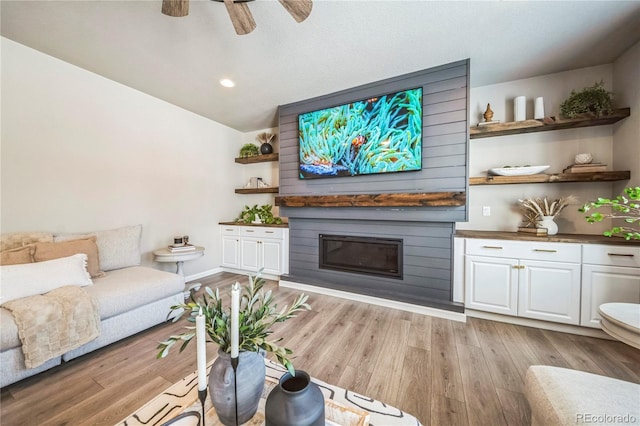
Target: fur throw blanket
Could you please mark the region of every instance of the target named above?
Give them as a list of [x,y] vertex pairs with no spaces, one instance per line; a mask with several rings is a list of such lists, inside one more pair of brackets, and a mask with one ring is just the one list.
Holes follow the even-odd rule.
[[27,297],[10,301],[1,306],[12,313],[17,325],[27,368],[35,368],[50,359],[59,356],[84,344],[98,337],[100,320],[99,314],[96,303],[83,288],[76,286],[65,286],[53,290],[45,294]]

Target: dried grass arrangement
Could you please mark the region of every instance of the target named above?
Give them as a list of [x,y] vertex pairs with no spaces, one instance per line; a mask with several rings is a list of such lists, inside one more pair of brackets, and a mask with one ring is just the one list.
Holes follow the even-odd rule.
[[550,201],[547,197],[541,198],[540,197],[523,199],[518,200],[521,212],[523,216],[523,225],[527,227],[535,227],[536,223],[544,216],[548,216],[555,217],[559,215],[562,210],[570,204],[576,202],[577,198],[572,195],[571,195]]

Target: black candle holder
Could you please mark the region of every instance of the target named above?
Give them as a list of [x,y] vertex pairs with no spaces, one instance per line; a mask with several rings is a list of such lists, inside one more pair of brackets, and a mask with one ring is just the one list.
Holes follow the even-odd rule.
[[201,421],[201,426],[205,426],[205,421],[206,415],[205,408],[205,404],[207,393],[207,388],[205,387],[206,388],[202,390],[198,390],[198,396],[201,403],[202,414]]

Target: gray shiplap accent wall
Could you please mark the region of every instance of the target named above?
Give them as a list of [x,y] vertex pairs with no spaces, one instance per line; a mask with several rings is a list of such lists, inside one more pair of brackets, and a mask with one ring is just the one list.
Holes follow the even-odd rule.
[[[300,195],[373,194],[378,193],[468,191],[468,125],[469,59],[365,85],[328,95],[279,107],[280,171],[279,192],[281,196]],[[423,87],[423,167],[421,171],[323,179],[298,179],[299,160],[298,153],[298,114],[414,87]],[[419,221],[467,221],[467,206],[460,207],[422,208],[381,208],[375,210],[375,219]],[[332,208],[281,208],[281,215],[288,217],[326,217],[327,213],[331,216],[362,218],[362,208],[343,208],[334,213]],[[365,217],[372,220],[371,212],[367,211]]]
[[[418,72],[279,107],[280,170],[279,195],[324,195],[420,192],[468,192],[468,147],[469,59]],[[290,238],[290,273],[286,278],[293,281],[423,305],[457,310],[461,307],[452,302],[452,244],[455,221],[466,221],[468,201],[464,207],[422,207],[402,208],[386,207],[280,208],[280,215],[289,218]],[[298,114],[415,87],[423,87],[423,167],[421,171],[324,179],[298,179]],[[404,239],[403,280],[322,269],[318,267],[318,237],[321,233],[332,234]]]
[[[451,300],[452,248],[453,223],[421,223],[386,221],[305,219],[297,219],[290,223],[290,272],[286,279],[357,293],[403,301],[409,303],[441,307],[442,302]],[[403,279],[397,279],[322,269],[319,268],[319,234],[331,234],[388,238],[399,238],[403,240],[403,262],[404,274]]]

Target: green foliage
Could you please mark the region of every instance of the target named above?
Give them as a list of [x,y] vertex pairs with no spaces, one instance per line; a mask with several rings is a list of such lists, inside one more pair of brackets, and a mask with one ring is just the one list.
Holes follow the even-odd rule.
[[[286,306],[279,311],[271,290],[265,292],[264,287],[265,282],[259,273],[255,276],[249,276],[249,284],[241,289],[241,295],[239,317],[239,350],[256,352],[261,349],[274,354],[278,362],[288,369],[291,374],[295,376],[295,371],[289,357],[292,353],[291,349],[277,345],[282,338],[272,341],[268,340],[273,325],[295,317],[298,312],[312,309],[307,302],[309,296],[301,294],[295,299],[290,307]],[[172,335],[157,346],[158,351],[157,358],[164,358],[176,343],[181,342],[180,351],[181,353],[195,336],[195,321],[201,311],[205,318],[206,332],[211,342],[218,344],[220,349],[225,352],[230,353],[231,325],[231,315],[230,308],[225,310],[218,287],[214,290],[205,286],[205,293],[197,300],[192,293],[189,303],[182,303],[172,306],[169,314],[178,313],[172,322],[177,321],[187,314],[186,321],[194,325],[185,327],[189,331],[176,335]]]
[[259,149],[257,146],[251,143],[246,143],[248,144],[243,145],[240,151],[240,157],[244,158],[249,157],[256,156],[260,154]]
[[[629,224],[640,223],[640,187],[629,187],[624,190],[626,196],[622,195],[618,196],[614,199],[599,198],[595,201],[590,202],[584,205],[579,211],[585,213],[592,209],[609,208],[612,213],[603,213],[596,211],[585,217],[588,223],[592,223],[601,222],[604,218],[619,219]],[[616,235],[622,236],[627,240],[636,239],[640,240],[640,230],[630,226],[615,226],[611,229],[604,232],[604,235],[610,237]]]
[[282,218],[273,216],[272,205],[266,204],[261,206],[255,205],[252,207],[245,205],[243,210],[235,220],[236,222],[251,223],[255,220],[256,215],[260,218],[261,222],[265,224],[283,224]]
[[570,118],[574,118],[580,114],[591,113],[598,117],[613,113],[611,93],[605,90],[603,81],[590,86],[577,93],[573,89],[569,98],[564,101],[560,106],[561,115]]

